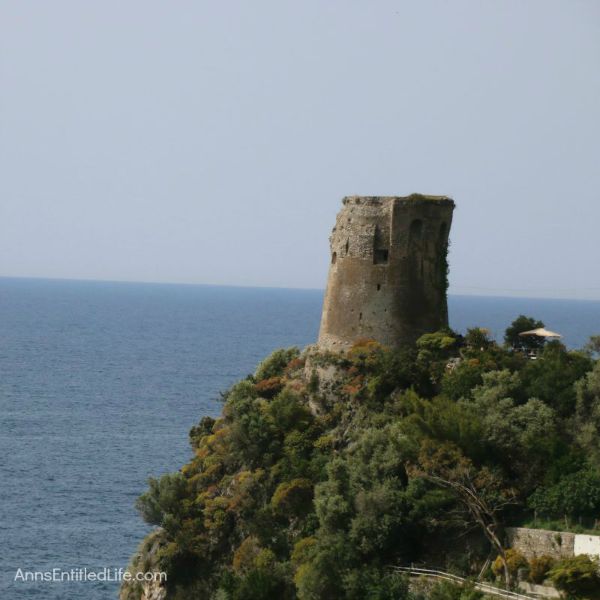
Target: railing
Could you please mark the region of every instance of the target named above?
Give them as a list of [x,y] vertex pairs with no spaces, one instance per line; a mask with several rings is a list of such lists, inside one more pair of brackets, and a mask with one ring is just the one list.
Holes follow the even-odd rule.
[[459,584],[472,584],[474,588],[487,594],[513,600],[538,600],[533,596],[525,595],[510,591],[490,585],[486,583],[477,582],[473,582],[464,578],[445,572],[437,570],[424,568],[393,566],[394,570],[407,573],[412,576],[429,577],[453,582]]

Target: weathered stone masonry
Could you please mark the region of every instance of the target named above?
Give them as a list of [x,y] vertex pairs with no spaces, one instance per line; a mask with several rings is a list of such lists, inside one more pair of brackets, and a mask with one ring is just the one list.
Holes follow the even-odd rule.
[[448,324],[447,297],[447,259],[448,238],[454,206],[453,200],[444,196],[428,196],[415,194],[405,197],[352,196],[345,198],[330,239],[331,261],[318,344],[320,348],[337,351],[349,348],[359,338],[370,338],[393,348],[411,344],[424,333],[436,331]]
[[559,532],[539,529],[519,528],[510,528],[506,529],[508,546],[519,551],[529,559],[538,556],[546,555],[556,559],[559,559],[574,556],[574,550],[575,534],[567,532]]
[[539,529],[519,528],[508,528],[506,532],[509,547],[516,549],[529,558],[545,555],[558,559],[587,554],[591,556],[600,557],[600,536],[585,534],[579,534]]

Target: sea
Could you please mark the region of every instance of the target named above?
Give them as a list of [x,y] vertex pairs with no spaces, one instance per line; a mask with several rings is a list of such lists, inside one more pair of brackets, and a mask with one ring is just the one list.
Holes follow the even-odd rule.
[[[117,599],[119,584],[115,581],[74,581],[80,568],[114,580],[115,570],[126,566],[140,541],[150,530],[134,509],[135,499],[145,490],[147,478],[176,470],[191,458],[187,431],[205,415],[217,416],[221,409],[221,392],[251,372],[261,360],[277,348],[311,344],[317,337],[323,290],[255,288],[0,278],[0,599],[89,600]],[[581,347],[591,334],[600,334],[600,301],[588,301],[462,296],[449,297],[450,325],[463,333],[468,326],[486,326],[499,340],[508,324],[521,313],[543,320],[548,328],[560,332],[569,348]],[[55,574],[64,581],[23,581],[36,573]]]

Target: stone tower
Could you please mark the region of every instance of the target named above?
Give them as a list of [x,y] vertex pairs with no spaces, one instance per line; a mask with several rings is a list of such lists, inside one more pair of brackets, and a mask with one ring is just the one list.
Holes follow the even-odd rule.
[[424,333],[437,331],[448,324],[447,297],[447,260],[448,238],[454,207],[454,201],[448,197],[413,194],[406,197],[353,196],[345,198],[330,239],[331,261],[319,335],[318,346],[323,349],[337,351],[349,348],[357,339],[368,338],[395,348],[412,344]]

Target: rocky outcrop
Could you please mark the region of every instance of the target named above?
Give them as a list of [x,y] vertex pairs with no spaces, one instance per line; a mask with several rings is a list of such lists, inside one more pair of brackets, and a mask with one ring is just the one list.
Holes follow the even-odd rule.
[[[131,574],[142,573],[157,573],[161,571],[157,558],[159,550],[166,544],[164,537],[164,533],[161,528],[149,534],[141,543],[136,553],[133,557],[127,569]],[[167,594],[165,585],[159,581],[154,580],[152,581],[124,581],[121,587],[119,596],[119,600],[166,600]]]

